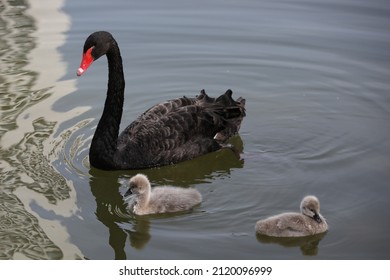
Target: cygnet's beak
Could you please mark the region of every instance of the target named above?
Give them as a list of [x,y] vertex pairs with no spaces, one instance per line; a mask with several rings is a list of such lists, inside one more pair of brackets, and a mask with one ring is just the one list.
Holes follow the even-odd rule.
[[322,221],[318,213],[314,213],[316,214],[313,216],[313,218],[316,222],[321,223]]

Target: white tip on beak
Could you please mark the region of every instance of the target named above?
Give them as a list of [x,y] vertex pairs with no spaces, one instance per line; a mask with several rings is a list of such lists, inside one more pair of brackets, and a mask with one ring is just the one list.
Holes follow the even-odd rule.
[[80,67],[77,71],[77,76],[81,76],[85,70]]

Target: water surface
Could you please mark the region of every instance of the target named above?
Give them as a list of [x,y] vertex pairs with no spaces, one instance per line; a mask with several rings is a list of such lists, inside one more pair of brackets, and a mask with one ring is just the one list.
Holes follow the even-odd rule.
[[[5,259],[297,259],[388,259],[390,255],[389,225],[384,218],[388,210],[390,172],[390,99],[389,94],[390,52],[390,4],[386,1],[333,0],[300,1],[150,1],[139,3],[135,1],[53,1],[45,5],[31,1],[6,1],[0,3],[0,89],[1,93],[0,154],[0,258]],[[231,87],[235,97],[244,96],[247,100],[247,113],[238,136],[230,140],[242,151],[240,159],[226,150],[176,165],[143,171],[155,185],[167,184],[185,188],[194,187],[202,193],[204,200],[200,206],[183,215],[135,217],[126,212],[122,199],[128,178],[138,171],[102,171],[89,167],[88,154],[90,142],[103,108],[107,81],[107,64],[104,58],[95,62],[80,79],[75,74],[80,62],[82,47],[87,36],[95,30],[108,30],[115,36],[121,48],[126,79],[126,97],[122,128],[155,103],[175,97],[196,95],[203,88],[214,97]],[[320,236],[298,239],[281,239],[259,237],[254,234],[254,224],[259,219],[285,211],[298,211],[300,201],[305,194],[314,194],[321,200],[321,211],[330,226],[329,232]]]

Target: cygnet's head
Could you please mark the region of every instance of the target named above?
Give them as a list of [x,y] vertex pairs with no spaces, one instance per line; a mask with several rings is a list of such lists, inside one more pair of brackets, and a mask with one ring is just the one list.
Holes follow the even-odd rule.
[[127,192],[126,192],[124,196],[128,196],[132,194],[141,195],[148,192],[150,189],[151,188],[150,183],[147,177],[148,176],[146,176],[142,174],[137,174],[130,179],[129,184],[129,188]]
[[314,219],[316,222],[320,223],[323,221],[322,220],[319,214],[320,212],[320,203],[316,196],[309,195],[309,196],[304,197],[302,201],[300,206],[302,214]]

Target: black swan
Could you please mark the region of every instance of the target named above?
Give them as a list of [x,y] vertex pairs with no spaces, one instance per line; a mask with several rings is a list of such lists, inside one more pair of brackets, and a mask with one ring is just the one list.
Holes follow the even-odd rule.
[[163,102],[152,107],[142,114],[123,131],[118,137],[123,108],[125,83],[123,69],[122,60],[117,42],[109,32],[99,31],[91,34],[85,41],[82,60],[76,75],[81,76],[91,63],[106,54],[108,62],[108,88],[103,112],[93,137],[89,153],[90,164],[97,168],[107,170],[134,169],[141,169],[173,164],[200,156],[221,149],[227,139],[238,132],[242,120],[245,115],[245,99],[240,97],[236,101],[232,99],[232,91],[228,90],[217,98],[210,98],[203,89],[200,94],[193,98],[183,97]]
[[163,186],[151,188],[150,182],[145,174],[137,174],[130,179],[129,184],[129,188],[125,195],[125,201],[129,210],[137,215],[142,215],[179,212],[188,210],[201,203],[202,199],[201,195],[197,190],[190,188],[183,188],[167,186]]

